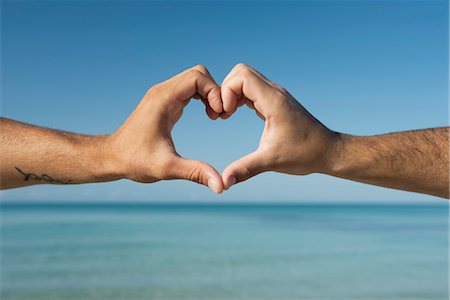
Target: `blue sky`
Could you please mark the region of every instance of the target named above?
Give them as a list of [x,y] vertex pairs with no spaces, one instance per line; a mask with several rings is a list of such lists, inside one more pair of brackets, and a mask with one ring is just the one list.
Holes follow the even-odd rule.
[[[136,106],[148,88],[195,64],[205,64],[219,83],[236,63],[245,62],[286,88],[314,115],[333,130],[358,135],[368,135],[404,130],[448,125],[448,1],[304,1],[248,2],[76,1],[1,1],[1,68],[2,78],[1,115],[43,126],[90,134],[112,133]],[[77,186],[39,186],[1,192],[2,200],[136,201],[311,202],[400,202],[429,200],[433,197],[375,187],[321,175],[303,177],[266,173],[236,187],[218,197],[207,189],[189,182],[173,181],[146,185],[125,181]],[[200,102],[193,101],[186,109],[173,134],[178,151],[184,156],[209,162],[221,172],[228,163],[256,148],[264,124],[250,109],[242,109],[228,121],[209,121]]]

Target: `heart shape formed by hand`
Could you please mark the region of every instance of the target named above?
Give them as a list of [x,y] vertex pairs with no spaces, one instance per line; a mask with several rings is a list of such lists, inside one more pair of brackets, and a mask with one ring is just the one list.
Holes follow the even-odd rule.
[[[111,137],[111,147],[121,154],[116,160],[125,172],[124,177],[141,182],[155,182],[160,180],[185,179],[209,186],[215,193],[220,193],[234,184],[266,171],[275,171],[293,174],[305,174],[321,171],[325,162],[324,150],[331,132],[304,109],[287,91],[252,68],[243,64],[237,64],[226,77],[220,87],[212,78],[205,66],[196,66],[152,87],[124,124]],[[266,122],[258,149],[252,153],[243,157],[226,167],[221,175],[210,165],[204,162],[183,158],[176,152],[171,133],[172,128],[180,118],[184,108],[192,98],[201,99],[205,105],[207,115],[212,119],[227,119],[241,106],[245,104],[254,110]]]

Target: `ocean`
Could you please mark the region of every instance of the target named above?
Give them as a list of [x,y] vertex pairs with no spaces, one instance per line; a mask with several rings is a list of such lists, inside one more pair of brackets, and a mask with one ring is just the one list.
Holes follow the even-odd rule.
[[364,300],[379,299],[448,299],[448,237],[448,205],[279,205],[159,204],[1,204],[1,300],[99,299],[224,300],[359,299]]

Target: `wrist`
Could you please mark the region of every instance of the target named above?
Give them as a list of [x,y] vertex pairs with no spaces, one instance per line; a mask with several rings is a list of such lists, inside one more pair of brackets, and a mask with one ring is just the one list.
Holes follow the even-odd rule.
[[329,141],[327,148],[325,162],[326,162],[326,166],[324,174],[335,176],[340,173],[345,169],[344,163],[345,151],[346,147],[349,142],[350,137],[349,135],[337,132],[332,132],[332,135]]
[[93,136],[91,142],[87,146],[85,150],[88,154],[86,156],[90,157],[91,164],[91,168],[92,176],[96,182],[102,182],[118,180],[124,178],[124,172],[122,166],[120,162],[120,157],[117,152],[113,146],[111,135],[96,135],[98,136]]

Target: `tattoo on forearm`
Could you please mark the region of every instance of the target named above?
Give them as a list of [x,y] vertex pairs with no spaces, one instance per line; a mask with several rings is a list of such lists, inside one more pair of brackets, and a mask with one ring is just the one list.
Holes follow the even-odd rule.
[[16,170],[21,173],[24,177],[24,181],[32,180],[37,181],[44,181],[48,183],[57,184],[68,184],[72,182],[72,180],[60,179],[55,179],[50,176],[49,175],[44,173],[40,175],[35,174],[26,172],[17,167],[15,167]]

